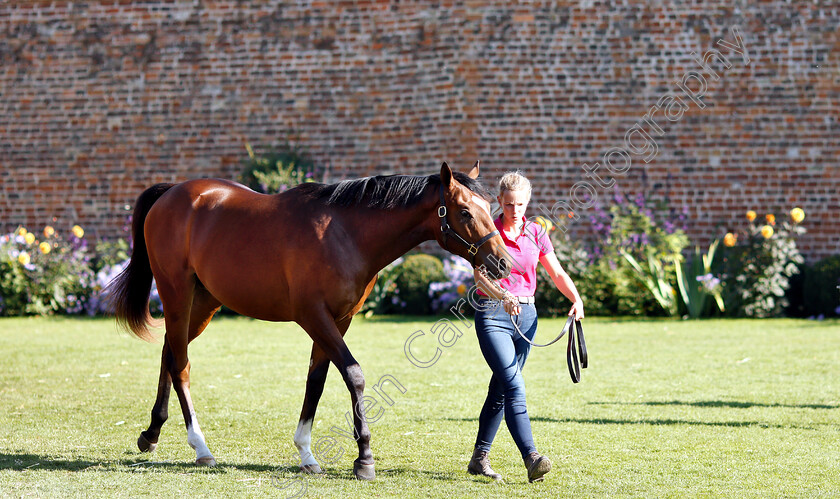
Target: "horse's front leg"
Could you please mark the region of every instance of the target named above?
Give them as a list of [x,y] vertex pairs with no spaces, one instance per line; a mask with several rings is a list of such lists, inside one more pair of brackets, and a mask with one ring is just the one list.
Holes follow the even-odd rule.
[[354,474],[357,479],[368,480],[373,480],[375,476],[374,461],[370,447],[371,434],[367,422],[362,402],[364,394],[365,380],[360,366],[350,355],[348,351],[349,360],[343,369],[339,369],[351,394],[351,399],[354,418],[354,425],[359,452],[359,456],[354,462]]
[[[359,449],[359,456],[354,462],[354,474],[358,479],[371,480],[375,478],[374,462],[369,443],[371,435],[367,424],[362,403],[364,393],[365,381],[361,368],[352,355],[343,339],[343,334],[347,326],[341,329],[327,311],[326,306],[322,306],[316,311],[311,311],[300,324],[326,356],[339,370],[351,395],[352,411],[354,418],[354,426],[355,436]],[[323,381],[321,381],[318,397],[323,389]],[[311,430],[311,421],[307,427]],[[307,387],[307,398],[310,395]]]

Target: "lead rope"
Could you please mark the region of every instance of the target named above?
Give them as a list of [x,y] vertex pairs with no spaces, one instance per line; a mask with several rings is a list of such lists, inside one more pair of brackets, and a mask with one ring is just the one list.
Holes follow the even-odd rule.
[[[577,319],[574,313],[568,317],[568,318],[560,334],[553,340],[545,344],[539,344],[535,343],[523,334],[513,315],[509,315],[512,324],[517,332],[526,342],[535,347],[546,347],[558,342],[568,331],[567,358],[567,363],[570,375],[573,383],[578,383],[581,378],[581,368],[588,368],[588,354],[585,342],[581,321]],[[505,291],[488,276],[485,269],[482,266],[478,271],[495,287],[504,295]],[[574,347],[577,342],[577,348]]]
[[[538,347],[546,347],[558,341],[568,332],[567,355],[567,363],[571,379],[574,383],[578,383],[581,378],[581,368],[588,368],[588,354],[585,342],[581,321],[577,320],[574,314],[569,316],[561,332],[555,339],[548,343],[544,344],[538,344],[533,342],[524,335],[512,315],[510,316],[512,324],[519,335],[527,342],[533,346]],[[574,347],[577,342],[577,348]]]

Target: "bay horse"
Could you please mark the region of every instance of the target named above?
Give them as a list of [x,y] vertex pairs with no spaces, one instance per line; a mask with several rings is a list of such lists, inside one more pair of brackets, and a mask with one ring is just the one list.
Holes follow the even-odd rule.
[[190,363],[187,352],[189,343],[201,334],[222,304],[248,317],[271,321],[295,321],[313,340],[304,400],[294,440],[301,457],[300,469],[307,474],[323,472],[310,450],[312,425],[331,361],[337,367],[350,393],[359,454],[354,463],[354,475],[360,479],[374,479],[375,472],[363,402],[364,376],[343,338],[354,316],[362,307],[381,269],[422,242],[434,239],[447,251],[466,258],[496,279],[509,275],[511,263],[491,218],[488,193],[477,179],[480,170],[477,162],[468,173],[454,172],[443,162],[440,173],[427,176],[390,175],[349,180],[330,185],[306,183],[276,195],[261,194],[227,180],[205,179],[151,186],[137,198],[132,224],[133,248],[129,266],[107,286],[118,323],[143,340],[153,341],[148,302],[153,277],[163,305],[165,330],[158,387],[149,428],[140,434],[137,444],[141,451],[154,451],[168,413],[169,390],[174,386],[184,417],[189,445],[196,451],[196,464],[211,466],[216,464],[199,426],[190,394]]

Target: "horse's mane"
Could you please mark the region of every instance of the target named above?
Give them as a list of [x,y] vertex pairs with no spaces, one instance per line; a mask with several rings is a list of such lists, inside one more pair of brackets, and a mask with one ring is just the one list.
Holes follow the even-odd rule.
[[[439,173],[428,176],[402,175],[382,175],[343,181],[333,184],[304,184],[300,186],[309,190],[311,195],[321,199],[325,199],[326,204],[343,207],[361,206],[388,210],[403,207],[411,207],[420,201],[426,188],[430,185],[439,186],[441,182]],[[453,172],[454,178],[468,189],[485,199],[489,199],[490,194],[480,182],[460,172]]]

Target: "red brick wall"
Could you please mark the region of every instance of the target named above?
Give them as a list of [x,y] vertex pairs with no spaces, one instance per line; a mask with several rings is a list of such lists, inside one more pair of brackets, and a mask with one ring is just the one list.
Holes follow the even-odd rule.
[[[838,162],[838,68],[840,9],[832,3],[771,1],[734,8],[730,2],[652,2],[610,7],[598,2],[422,1],[327,1],[261,2],[243,0],[210,2],[0,2],[0,229],[9,230],[20,224],[37,227],[53,220],[59,228],[79,223],[99,237],[121,236],[127,206],[150,183],[208,176],[237,177],[248,141],[259,150],[289,139],[337,178],[387,172],[432,173],[443,160],[464,168],[480,157],[489,179],[514,166],[523,169],[536,184],[535,202],[550,208],[558,200],[568,201],[573,185],[586,181],[599,189],[613,180],[627,193],[644,189],[690,210],[690,233],[699,243],[739,224],[746,209],[781,214],[798,205],[807,212],[802,248],[809,259],[840,252],[840,166]],[[639,123],[659,148],[648,164],[632,150],[628,171],[609,174],[602,156],[613,147],[626,149],[625,134]],[[700,68],[691,54],[704,55],[717,48],[731,65],[711,62],[719,80],[703,69],[705,110],[681,92],[675,81]],[[643,116],[670,90],[689,107],[678,119],[668,122],[663,109],[652,114],[664,135],[655,135]],[[744,57],[717,41],[736,42],[732,27],[740,28]],[[598,163],[601,181],[584,175],[583,165]],[[640,147],[644,136],[636,133],[633,144]],[[700,90],[698,80],[689,82],[689,90]]]

